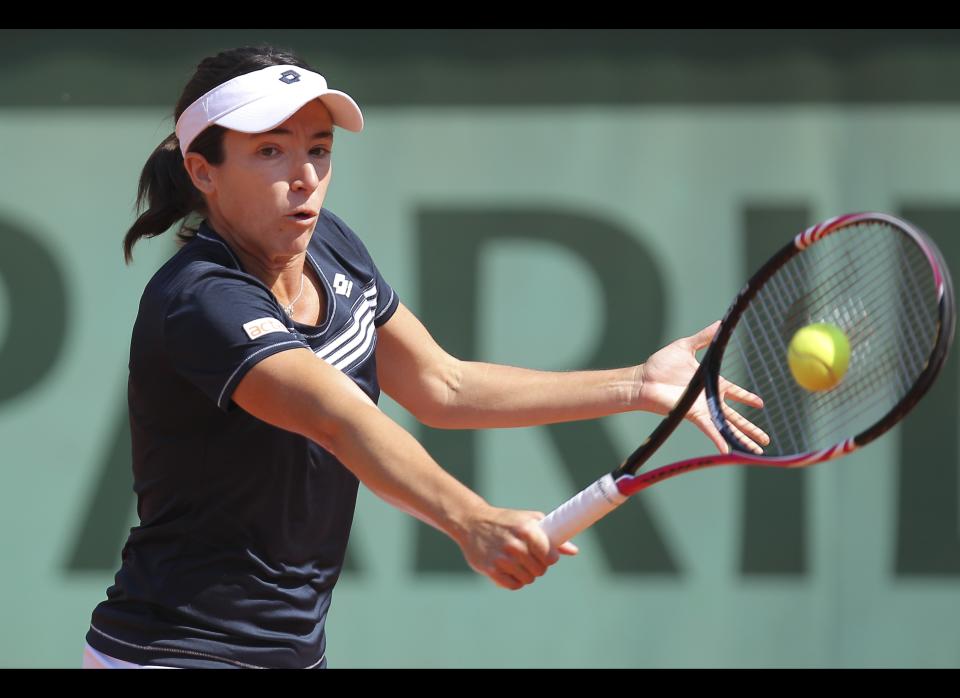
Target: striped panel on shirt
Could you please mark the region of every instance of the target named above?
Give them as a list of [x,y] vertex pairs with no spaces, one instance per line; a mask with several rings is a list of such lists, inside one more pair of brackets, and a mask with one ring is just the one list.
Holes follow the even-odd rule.
[[350,324],[345,331],[314,352],[317,356],[342,371],[349,367],[353,362],[367,353],[373,341],[375,328],[374,319],[377,303],[377,289],[375,284],[370,288],[364,291],[362,300],[353,311]]

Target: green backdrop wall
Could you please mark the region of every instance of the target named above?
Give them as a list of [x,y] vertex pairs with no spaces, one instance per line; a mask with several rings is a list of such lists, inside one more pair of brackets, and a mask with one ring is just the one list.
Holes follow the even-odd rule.
[[[401,297],[446,348],[458,356],[551,370],[606,368],[640,362],[658,348],[719,318],[748,273],[794,233],[821,218],[854,210],[882,210],[906,216],[932,233],[955,271],[960,269],[960,88],[951,77],[960,63],[960,35],[954,32],[304,31],[5,31],[0,31],[0,441],[3,595],[0,667],[78,667],[90,613],[112,582],[126,534],[137,523],[131,481],[125,396],[130,332],[143,285],[173,250],[172,234],[138,244],[132,266],[123,265],[120,241],[130,223],[139,170],[152,148],[174,128],[169,113],[198,60],[220,49],[263,41],[293,48],[363,107],[368,125],[363,134],[339,133],[327,206],[354,226]],[[453,543],[362,489],[345,571],[327,623],[330,666],[716,666],[960,666],[960,549],[957,358],[953,355],[940,381],[904,426],[847,460],[789,473],[731,468],[693,474],[653,488],[580,537],[581,555],[564,559],[530,589],[507,593],[470,571]],[[384,410],[416,435],[439,462],[497,505],[548,510],[623,458],[659,420],[640,413],[541,428],[455,432],[426,429],[384,395]],[[655,465],[713,448],[695,428],[685,424],[655,457]]]

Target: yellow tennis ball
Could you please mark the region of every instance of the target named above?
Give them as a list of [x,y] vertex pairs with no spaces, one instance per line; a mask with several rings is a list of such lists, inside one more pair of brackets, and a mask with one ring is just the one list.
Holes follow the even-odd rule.
[[793,337],[788,348],[788,363],[792,374],[799,385],[809,391],[825,391],[833,388],[841,382],[848,368],[850,356],[850,347],[848,338],[840,328],[830,323],[817,323],[800,328]]

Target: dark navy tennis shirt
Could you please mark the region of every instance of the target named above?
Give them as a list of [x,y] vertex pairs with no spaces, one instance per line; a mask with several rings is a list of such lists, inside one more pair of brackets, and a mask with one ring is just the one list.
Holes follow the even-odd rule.
[[128,390],[135,491],[140,524],[130,530],[114,582],[93,612],[86,640],[95,650],[133,663],[188,667],[208,666],[306,668],[325,666],[325,621],[333,589],[341,571],[355,507],[358,480],[344,465],[310,439],[260,421],[232,402],[231,395],[242,377],[259,361],[281,351],[305,347],[352,378],[377,403],[380,393],[375,366],[376,328],[388,320],[399,305],[398,297],[380,274],[363,243],[343,221],[322,209],[306,259],[323,281],[327,297],[327,316],[318,327],[289,319],[266,285],[244,271],[228,244],[204,220],[194,237],[158,270],[144,290],[131,341]]

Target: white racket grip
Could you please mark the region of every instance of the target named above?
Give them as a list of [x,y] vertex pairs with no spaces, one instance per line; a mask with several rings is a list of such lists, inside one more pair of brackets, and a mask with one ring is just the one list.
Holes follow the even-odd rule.
[[585,489],[557,508],[540,522],[541,528],[547,533],[552,545],[556,546],[571,539],[622,504],[628,497],[621,494],[617,488],[612,475],[608,473]]

